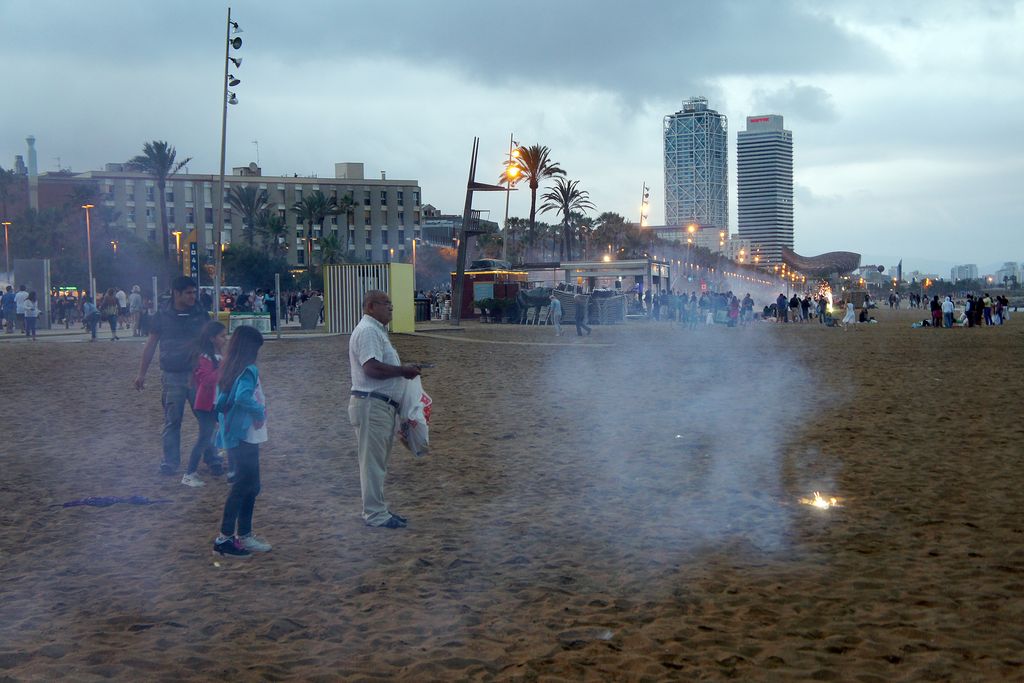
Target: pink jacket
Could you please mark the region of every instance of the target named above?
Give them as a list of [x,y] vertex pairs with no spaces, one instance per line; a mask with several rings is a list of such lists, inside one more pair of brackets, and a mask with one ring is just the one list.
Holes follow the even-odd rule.
[[198,365],[193,371],[192,382],[195,389],[194,410],[213,411],[218,374],[218,370],[211,359],[204,354],[199,357]]

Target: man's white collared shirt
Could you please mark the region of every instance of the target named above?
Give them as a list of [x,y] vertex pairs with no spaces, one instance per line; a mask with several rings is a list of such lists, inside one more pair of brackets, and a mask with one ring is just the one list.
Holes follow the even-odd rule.
[[383,394],[397,401],[401,400],[403,389],[403,378],[375,379],[368,377],[362,367],[371,357],[384,364],[397,366],[401,364],[398,354],[391,343],[386,329],[381,323],[369,315],[364,314],[352,333],[349,343],[349,355],[352,384],[352,390]]

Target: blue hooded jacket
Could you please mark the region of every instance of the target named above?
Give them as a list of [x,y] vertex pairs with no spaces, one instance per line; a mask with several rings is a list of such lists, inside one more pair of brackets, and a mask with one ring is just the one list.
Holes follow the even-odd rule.
[[265,408],[256,401],[254,394],[259,377],[258,368],[254,363],[243,370],[228,393],[222,393],[218,384],[215,406],[220,426],[217,437],[217,446],[223,448],[235,448],[242,442],[253,423],[266,421]]

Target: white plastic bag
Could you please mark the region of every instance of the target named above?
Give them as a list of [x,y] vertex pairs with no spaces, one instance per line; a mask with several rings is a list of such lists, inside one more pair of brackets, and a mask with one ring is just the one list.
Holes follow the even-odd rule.
[[429,454],[429,428],[432,400],[423,390],[420,376],[407,381],[400,405],[398,435],[401,442],[417,457],[422,457]]

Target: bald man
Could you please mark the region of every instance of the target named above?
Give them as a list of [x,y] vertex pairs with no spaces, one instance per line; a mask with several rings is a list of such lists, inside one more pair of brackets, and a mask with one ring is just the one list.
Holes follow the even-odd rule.
[[386,327],[392,319],[393,305],[387,293],[377,290],[369,290],[363,298],[363,316],[350,337],[349,356],[352,383],[349,407],[349,418],[356,432],[362,497],[362,517],[368,526],[395,529],[407,526],[407,519],[389,510],[383,491],[389,457],[393,443],[399,406],[404,389],[404,381],[421,375],[419,366],[411,364],[403,365],[390,341]]

